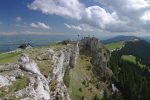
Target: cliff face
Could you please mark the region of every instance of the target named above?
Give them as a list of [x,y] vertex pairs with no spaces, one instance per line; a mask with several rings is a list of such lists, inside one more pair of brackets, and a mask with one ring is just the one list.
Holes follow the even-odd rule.
[[[88,55],[90,55],[92,59],[91,58],[91,62],[95,67],[94,66],[93,70],[96,74],[100,74],[100,76],[106,76],[108,75],[110,78],[112,75],[112,73],[110,69],[109,68],[108,63],[110,55],[110,52],[100,43],[99,39],[98,39],[94,37],[90,38],[91,37],[86,37],[82,39],[81,40],[80,44],[82,47],[83,52],[88,51]],[[105,75],[106,73],[107,75]]]
[[84,37],[84,38],[80,40],[80,44],[85,46],[88,47],[89,50],[96,53],[96,52],[100,51],[101,48],[102,50],[103,46],[100,42],[98,38],[92,37],[93,38],[89,37]]
[[[75,65],[76,59],[79,53],[78,52],[78,43],[74,43],[63,47],[56,51],[52,50],[54,49],[49,48],[48,47],[46,51],[43,52],[45,53],[47,58],[42,58],[42,55],[37,55],[33,57],[30,58],[29,55],[25,54],[22,54],[19,59],[18,62],[11,64],[1,65],[0,68],[1,71],[0,76],[0,88],[4,88],[4,92],[5,96],[3,96],[3,99],[18,98],[16,99],[24,98],[28,99],[41,100],[41,99],[46,100],[52,100],[59,99],[66,100],[70,100],[70,97],[67,91],[67,89],[63,81],[64,74],[67,66],[71,66],[74,67]],[[46,78],[45,76],[42,72],[41,74],[40,66],[38,66],[38,63],[44,62],[45,60],[49,61],[52,70],[50,71],[48,76]],[[12,88],[17,88],[13,85],[13,84],[19,80],[24,79],[23,82],[24,80],[26,84],[20,89],[13,91],[10,90],[12,85],[13,86],[15,87]],[[26,79],[25,79],[22,77],[26,77]],[[47,65],[46,63],[43,65]]]
[[[18,62],[16,64],[12,65],[2,65],[1,70],[4,70],[0,74],[4,76],[2,77],[7,77],[7,80],[5,80],[6,84],[7,82],[8,79],[12,84],[10,86],[10,87],[6,88],[7,85],[8,84],[2,85],[7,89],[5,90],[3,90],[7,93],[6,96],[3,97],[3,99],[10,99],[10,97],[17,98],[28,97],[32,97],[32,99],[36,99],[36,100],[40,99],[44,99],[46,100],[50,99],[49,90],[48,82],[46,78],[42,75],[35,61],[30,59],[29,59],[28,55],[22,54]],[[11,86],[12,85],[12,88],[16,81],[20,80],[22,79],[24,79],[25,82],[27,82],[27,84],[19,90],[19,89],[13,92],[8,92],[11,91]],[[25,83],[21,83],[21,81],[20,81],[20,85]],[[13,79],[12,81],[10,78],[10,76]],[[6,73],[6,69],[10,71],[7,71]],[[25,77],[26,77],[26,79],[22,78]],[[13,87],[15,88],[17,88],[17,87]],[[13,70],[11,69],[14,68]]]
[[66,67],[71,66],[69,67],[73,67],[75,66],[77,57],[79,53],[78,48],[79,50],[78,45],[78,43],[72,43],[74,44],[69,44],[69,48],[65,48],[62,50],[61,51],[59,55],[55,52],[53,50],[49,50],[51,51],[50,54],[51,55],[50,58],[53,63],[52,68],[53,66],[53,71],[54,72],[50,73],[49,79],[54,82],[55,80],[55,89],[50,92],[52,100],[58,99],[58,100],[62,99],[63,100],[70,100],[70,96],[69,95],[66,87],[63,81],[64,74],[66,69]]
[[[83,38],[80,42],[69,42],[64,45],[60,44],[48,47],[27,49],[22,51],[19,59],[18,62],[2,65],[0,65],[0,90],[2,89],[4,90],[0,92],[0,98],[7,99],[18,99],[49,100],[71,100],[78,99],[74,96],[77,96],[79,100],[79,97],[76,93],[81,94],[83,93],[78,93],[77,90],[81,92],[82,92],[82,88],[79,88],[79,86],[84,87],[83,90],[87,91],[88,90],[85,94],[88,98],[92,99],[93,98],[95,94],[97,94],[102,96],[103,95],[103,91],[102,89],[96,88],[95,84],[100,85],[103,89],[105,86],[103,82],[103,84],[99,82],[99,80],[92,75],[95,73],[96,77],[101,76],[101,77],[106,76],[106,74],[111,77],[111,72],[107,63],[108,63],[109,59],[109,53],[105,48],[99,41],[97,38],[93,38],[85,37],[87,38]],[[66,83],[64,83],[64,79],[66,71],[68,68],[72,71],[67,73],[71,74],[71,80],[70,87],[66,87]],[[94,90],[90,97],[89,98],[87,93],[92,92],[92,87]],[[89,66],[93,66],[91,72]],[[100,83],[94,83],[95,81],[93,80],[96,80]],[[81,99],[85,98],[80,96],[80,99]],[[78,55],[80,51],[81,55]],[[83,58],[83,55],[85,55],[85,58]],[[65,80],[69,82],[69,79]],[[3,96],[1,96],[2,93]],[[85,68],[83,67],[86,66]],[[86,70],[88,69],[89,71]],[[92,85],[87,85],[90,84]]]

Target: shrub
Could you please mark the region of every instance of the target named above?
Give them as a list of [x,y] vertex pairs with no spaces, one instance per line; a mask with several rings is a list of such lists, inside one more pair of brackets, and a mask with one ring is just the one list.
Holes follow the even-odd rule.
[[82,92],[82,88],[79,88],[79,91]]
[[82,96],[81,100],[85,100],[83,99],[86,97]]
[[91,66],[89,65],[87,65],[87,70],[91,70]]
[[86,81],[85,80],[81,83],[85,86],[86,85]]
[[92,92],[92,88],[87,89],[91,92]]
[[50,83],[50,89],[51,91],[55,91],[56,87],[56,80],[52,80]]
[[97,94],[96,94],[93,99],[94,100],[100,100]]

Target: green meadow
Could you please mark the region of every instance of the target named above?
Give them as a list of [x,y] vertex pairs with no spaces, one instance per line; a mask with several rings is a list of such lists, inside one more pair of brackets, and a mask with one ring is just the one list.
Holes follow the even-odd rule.
[[111,50],[122,47],[122,46],[124,43],[124,41],[119,41],[121,42],[115,42],[107,44],[104,46],[108,49]]

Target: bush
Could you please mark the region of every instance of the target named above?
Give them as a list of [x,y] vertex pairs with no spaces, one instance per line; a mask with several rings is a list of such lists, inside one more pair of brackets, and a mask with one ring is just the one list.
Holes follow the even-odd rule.
[[86,81],[85,80],[81,83],[85,86],[86,85]]
[[92,88],[87,89],[91,92],[92,92]]
[[55,91],[56,87],[56,83],[57,85],[56,80],[52,80],[50,83],[50,89],[51,91]]
[[96,94],[93,99],[94,100],[100,100],[97,94]]
[[82,92],[82,88],[79,88],[79,91]]
[[85,80],[81,83],[86,87],[89,87],[89,82]]
[[82,96],[81,100],[85,100],[83,99],[86,97]]
[[87,70],[91,70],[91,66],[89,65],[87,65]]

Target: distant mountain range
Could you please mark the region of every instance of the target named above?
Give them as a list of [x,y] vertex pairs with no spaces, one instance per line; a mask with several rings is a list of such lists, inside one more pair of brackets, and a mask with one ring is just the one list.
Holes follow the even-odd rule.
[[143,39],[150,43],[150,37],[143,37]]
[[[135,36],[130,36],[118,35],[120,36],[116,36],[105,40],[100,41],[104,44],[108,44],[114,42],[125,41],[129,40],[138,39],[140,38]],[[142,39],[150,43],[150,37],[139,37]]]
[[102,40],[102,43],[105,44],[111,43],[114,42],[124,41],[131,40],[139,38],[134,36],[128,36],[120,35],[106,40]]

